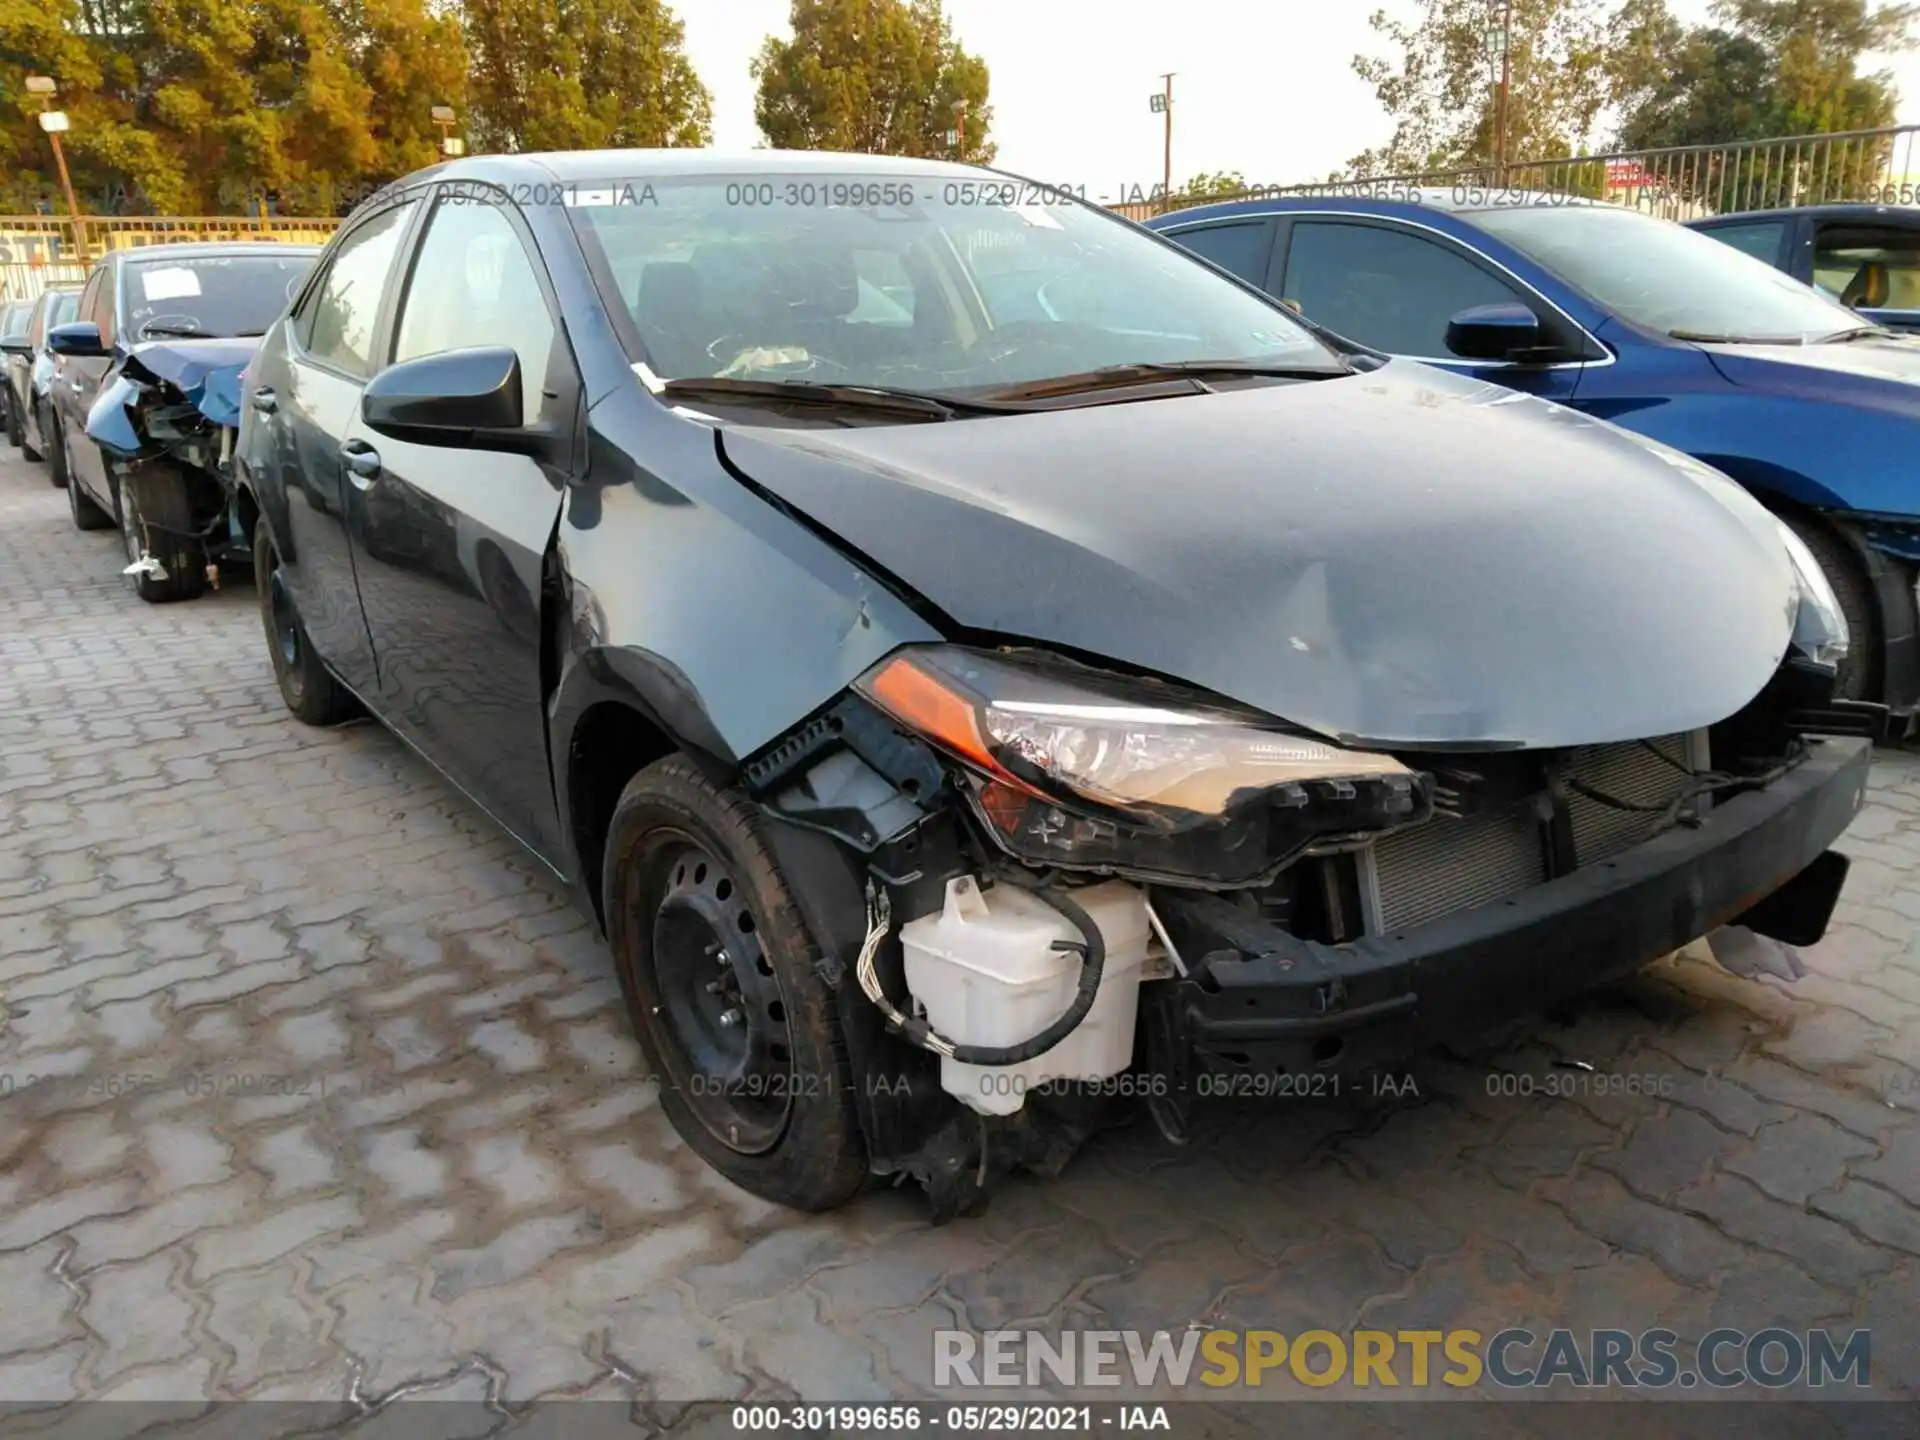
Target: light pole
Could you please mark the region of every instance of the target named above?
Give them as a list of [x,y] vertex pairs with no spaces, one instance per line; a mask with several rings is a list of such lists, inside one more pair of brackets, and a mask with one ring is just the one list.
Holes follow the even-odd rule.
[[41,112],[38,117],[40,127],[48,136],[56,163],[57,171],[71,215],[75,251],[83,268],[88,261],[84,224],[73,189],[60,138],[69,128],[69,119],[65,112],[49,109],[57,89],[57,82],[50,76],[30,75],[25,80],[26,91],[40,98]]
[[1162,208],[1169,203],[1171,195],[1171,142],[1173,111],[1173,72],[1163,75],[1164,91],[1150,96],[1150,111],[1164,115],[1164,125]]
[[1499,18],[1486,32],[1486,52],[1490,60],[1497,58],[1501,67],[1498,85],[1494,130],[1495,184],[1503,184],[1507,157],[1508,106],[1511,75],[1510,41],[1512,12],[1512,0],[1499,0],[1501,11]]
[[955,127],[952,133],[955,143],[955,159],[961,163],[965,163],[965,121],[968,102],[964,97],[953,101],[951,106],[956,118]]
[[434,105],[431,110],[431,119],[442,131],[440,149],[443,156],[449,158],[457,158],[467,153],[464,139],[451,135],[451,129],[457,121],[456,111],[449,105]]

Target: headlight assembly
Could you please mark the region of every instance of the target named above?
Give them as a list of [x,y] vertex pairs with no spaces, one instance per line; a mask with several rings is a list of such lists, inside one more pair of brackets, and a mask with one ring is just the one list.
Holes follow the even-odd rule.
[[1814,554],[1796,532],[1784,522],[1777,524],[1795,570],[1796,594],[1792,640],[1794,649],[1821,666],[1835,667],[1848,653],[1850,638],[1846,618],[1831,585]]
[[1381,829],[1428,817],[1431,797],[1425,778],[1386,755],[1348,750],[1167,686],[1135,682],[1051,657],[927,647],[898,652],[861,679],[855,688],[894,720],[942,750],[963,768],[963,791],[996,843],[1028,863],[1177,878],[1220,886],[1244,885],[1277,868],[1317,839]]

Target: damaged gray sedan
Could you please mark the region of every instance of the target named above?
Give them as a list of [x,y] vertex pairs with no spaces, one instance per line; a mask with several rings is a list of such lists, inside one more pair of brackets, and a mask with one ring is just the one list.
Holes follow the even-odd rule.
[[408,177],[355,213],[248,371],[234,481],[256,562],[267,647],[289,709],[320,725],[371,709],[565,880],[605,934],[667,1115],[707,1160],[754,1193],[813,1210],[844,1202],[875,1174],[920,1180],[940,1219],[977,1208],[1000,1175],[1061,1167],[1111,1104],[1143,1102],[1176,1139],[1202,1098],[1314,1093],[1320,1078],[1382,1071],[1428,1043],[1548,1006],[1705,936],[1736,966],[1778,965],[1823,934],[1848,866],[1831,847],[1858,810],[1883,708],[1832,699],[1846,624],[1801,543],[1733,483],[1688,458],[1548,403],[1350,346],[1144,230],[1052,190],[973,168],[881,157],[668,151],[471,158]]

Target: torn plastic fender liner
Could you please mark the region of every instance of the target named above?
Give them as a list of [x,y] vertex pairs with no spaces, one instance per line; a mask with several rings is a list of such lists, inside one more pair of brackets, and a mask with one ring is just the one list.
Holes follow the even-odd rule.
[[254,337],[147,342],[131,349],[118,375],[93,406],[86,426],[88,435],[119,458],[144,458],[180,438],[181,421],[190,419],[197,429],[202,421],[213,427],[237,428],[243,375],[260,344]]

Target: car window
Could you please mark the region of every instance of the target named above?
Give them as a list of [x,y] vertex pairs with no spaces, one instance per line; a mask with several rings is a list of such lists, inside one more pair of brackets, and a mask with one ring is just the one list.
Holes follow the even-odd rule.
[[1771,266],[1779,263],[1782,242],[1786,229],[1786,221],[1776,220],[1703,228],[1700,232]]
[[1170,239],[1244,280],[1257,285],[1265,284],[1272,237],[1272,221],[1254,220],[1193,227],[1168,234]]
[[1840,303],[1855,308],[1920,309],[1920,233],[1884,226],[1822,225],[1814,244],[1813,277],[1815,286]]
[[1304,221],[1293,225],[1283,285],[1284,297],[1299,304],[1304,315],[1342,336],[1390,353],[1431,358],[1447,358],[1446,333],[1450,319],[1461,310],[1476,306],[1527,301],[1517,290],[1439,242],[1410,232],[1341,222]]
[[1685,339],[1799,343],[1861,325],[1858,317],[1795,278],[1696,231],[1616,205],[1522,206],[1474,213],[1474,223],[1517,249],[1607,309],[1637,325]]
[[363,378],[371,373],[375,330],[383,293],[400,242],[418,201],[408,201],[369,218],[344,239],[329,263],[328,273],[317,290],[304,348],[312,358]]
[[961,393],[1134,363],[1240,359],[1340,372],[1341,362],[1278,304],[1229,281],[1188,254],[1100,209],[1014,182],[922,174],[903,161],[898,175],[756,174],[606,178],[582,185],[564,213],[579,234],[603,297],[639,341],[635,357],[661,378],[795,379]]
[[455,195],[437,204],[416,258],[400,314],[392,359],[396,362],[456,349],[510,345],[520,358],[525,419],[538,418],[555,336],[554,323],[524,245],[499,203]]
[[94,297],[92,318],[96,321],[104,341],[110,346],[116,344],[119,338],[117,319],[118,300],[117,291],[119,272],[114,266],[109,265],[102,268],[99,286]]
[[226,337],[260,335],[278,318],[313,266],[314,254],[308,250],[171,255],[161,252],[126,264],[127,328],[134,339],[178,337]]
[[[97,301],[103,280],[103,268],[94,268],[83,287],[70,318],[77,320],[90,319],[98,321]],[[111,333],[102,327],[102,337],[111,342]]]
[[31,316],[31,302],[14,302],[6,305],[0,312],[0,334],[9,339],[24,335]]

